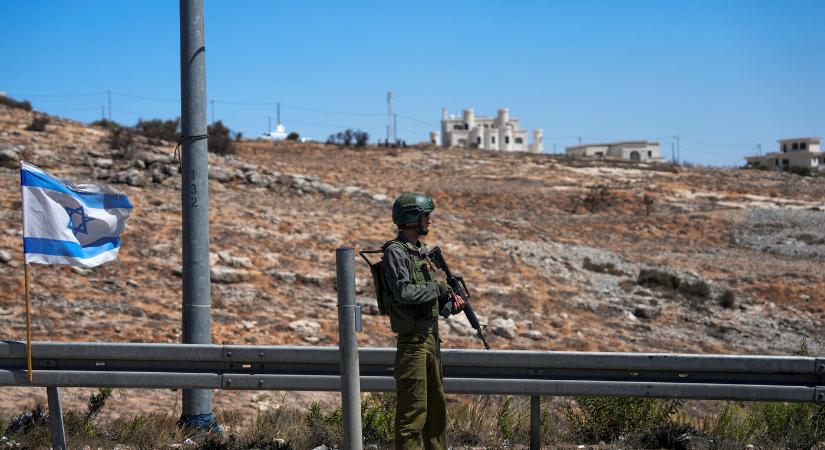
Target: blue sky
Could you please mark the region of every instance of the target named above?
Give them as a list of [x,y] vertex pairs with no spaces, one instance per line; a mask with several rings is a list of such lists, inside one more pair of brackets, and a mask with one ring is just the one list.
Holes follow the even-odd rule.
[[[663,154],[670,156],[672,136],[680,134],[682,159],[703,164],[742,165],[742,155],[754,153],[759,143],[765,151],[775,151],[779,137],[825,136],[825,2],[821,1],[480,1],[350,1],[206,1],[207,97],[215,101],[214,117],[248,136],[267,131],[269,115],[275,123],[275,101],[282,103],[282,119],[287,128],[318,139],[345,128],[362,128],[375,137],[385,136],[386,90],[393,90],[400,138],[415,142],[426,139],[428,131],[437,129],[441,106],[456,112],[472,106],[478,115],[492,115],[504,105],[528,128],[544,128],[546,152],[576,143],[617,139],[659,139]],[[179,3],[173,0],[41,1],[0,1],[0,91],[31,101],[37,109],[83,121],[98,119],[112,90],[112,119],[131,125],[139,118],[173,118],[179,115]]]

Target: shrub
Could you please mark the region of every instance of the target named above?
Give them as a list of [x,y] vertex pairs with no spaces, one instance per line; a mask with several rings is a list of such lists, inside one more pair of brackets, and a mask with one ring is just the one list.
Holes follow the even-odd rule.
[[296,132],[292,131],[294,132],[291,132],[287,135],[286,140],[295,141],[299,141],[300,139],[300,134]]
[[623,437],[633,434],[638,434],[670,423],[670,417],[676,414],[683,403],[681,400],[664,400],[644,398],[591,397],[577,397],[578,410],[568,406],[567,419],[573,432],[578,438],[591,443],[596,443],[600,441],[611,442]]
[[520,421],[512,405],[513,397],[508,395],[503,398],[496,413],[496,429],[500,442],[505,445],[511,444],[520,429]]
[[626,275],[622,271],[617,268],[614,264],[610,262],[602,263],[603,264],[594,263],[586,256],[583,261],[583,268],[590,271],[600,273],[605,273],[617,276]]
[[394,440],[394,423],[395,415],[396,397],[394,393],[373,393],[368,395],[361,403],[361,409],[363,437],[364,442],[368,442],[385,445],[391,444]]
[[369,135],[366,131],[356,130],[353,134],[355,141],[355,146],[358,147],[362,147],[366,145],[369,139]]
[[0,105],[4,105],[11,108],[17,109],[21,109],[27,111],[31,111],[32,109],[30,102],[26,100],[20,101],[15,100],[12,98],[4,95],[0,95]]
[[367,144],[370,135],[367,132],[359,130],[346,129],[344,131],[332,134],[328,138],[326,142],[328,144],[332,144],[342,146],[351,146],[354,141],[355,147],[361,147]]
[[222,121],[217,121],[208,127],[208,151],[214,153],[222,155],[226,155],[234,153],[234,146],[230,136],[231,130],[227,127],[223,125]]
[[812,169],[810,167],[798,166],[791,166],[786,169],[786,171],[800,176],[809,177],[813,175]]
[[696,299],[705,299],[709,297],[710,293],[710,289],[706,282],[698,280],[692,283],[688,282],[682,283],[678,286],[678,292],[688,297]]
[[323,413],[319,403],[313,401],[305,417],[305,421],[307,429],[307,443],[310,449],[321,445],[332,446],[340,446],[343,435],[343,416],[340,408],[336,408],[332,411],[328,413]]
[[43,132],[46,130],[46,126],[49,122],[49,118],[47,116],[43,115],[36,114],[32,121],[30,125],[24,129],[28,131]]
[[[589,192],[582,201],[582,203],[586,210],[592,213],[607,209],[614,205],[616,201],[615,195],[608,186],[601,185],[591,187]],[[574,210],[577,209],[577,204]]]
[[158,139],[168,141],[177,141],[180,135],[179,131],[180,119],[178,118],[173,120],[153,119],[144,121],[143,119],[139,119],[135,127],[136,133],[151,139]]
[[759,161],[755,161],[753,162],[749,162],[742,168],[744,169],[761,170],[765,171],[769,170],[769,167],[763,162]]
[[122,155],[126,156],[131,152],[135,138],[135,134],[133,130],[127,127],[121,127],[119,126],[111,129],[108,141],[110,148],[112,149],[121,151]]
[[109,120],[105,118],[101,119],[97,120],[90,123],[91,126],[97,126],[111,130],[123,127],[115,121]]
[[719,303],[722,307],[727,308],[734,308],[736,299],[734,291],[728,289],[721,294],[719,298]]
[[637,282],[638,285],[646,287],[663,289],[665,290],[674,291],[678,289],[681,283],[680,279],[674,275],[670,274],[666,272],[653,269],[642,269],[638,277]]
[[645,209],[645,216],[649,216],[651,211],[654,204],[654,198],[647,194],[646,193],[643,197],[642,201],[644,205]]

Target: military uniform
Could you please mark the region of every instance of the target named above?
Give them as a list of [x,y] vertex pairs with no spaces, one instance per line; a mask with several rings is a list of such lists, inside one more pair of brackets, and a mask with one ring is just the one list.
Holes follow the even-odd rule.
[[435,279],[434,266],[426,255],[426,245],[419,241],[415,243],[407,242],[399,232],[398,238],[383,245],[384,255],[382,268],[394,300],[387,305],[392,329],[397,335],[397,349],[394,368],[397,398],[395,425],[396,449],[420,449],[422,440],[425,449],[446,449],[446,404],[443,389],[441,360],[437,318],[440,310],[448,300],[451,291],[445,281]]

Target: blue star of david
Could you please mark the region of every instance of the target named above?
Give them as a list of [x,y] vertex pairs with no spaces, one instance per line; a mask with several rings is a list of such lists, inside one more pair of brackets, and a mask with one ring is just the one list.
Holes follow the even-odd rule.
[[[88,234],[87,229],[87,223],[95,219],[90,218],[86,215],[84,210],[82,206],[76,208],[64,207],[69,216],[69,219],[67,228],[71,229],[75,236],[79,233]],[[73,217],[76,213],[79,217],[77,224]]]

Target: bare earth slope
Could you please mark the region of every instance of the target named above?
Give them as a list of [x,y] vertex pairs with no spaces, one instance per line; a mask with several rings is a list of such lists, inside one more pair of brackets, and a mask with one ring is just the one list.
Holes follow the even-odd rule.
[[[548,155],[508,154],[474,150],[346,148],[318,144],[242,142],[235,157],[210,156],[211,247],[213,254],[213,343],[337,345],[333,251],[338,247],[375,248],[395,235],[390,216],[391,200],[402,191],[428,191],[438,204],[429,243],[441,245],[449,262],[465,276],[494,348],[564,350],[790,354],[806,337],[813,352],[822,352],[825,280],[820,272],[825,256],[825,179],[759,171],[638,165],[619,162],[581,162]],[[126,192],[135,207],[118,261],[90,270],[36,265],[33,292],[35,339],[65,341],[180,342],[180,178],[172,156],[174,144],[139,139],[127,156],[109,148],[108,131],[53,117],[45,132],[24,131],[34,113],[0,107],[0,159],[0,268],[0,333],[4,339],[24,340],[19,176],[14,155],[74,181],[109,183]],[[711,292],[704,297],[637,285],[639,270],[651,268],[671,273],[687,283],[706,282]],[[394,346],[386,317],[368,314],[358,342],[370,346]],[[442,327],[447,348],[479,348],[462,317],[455,317]],[[374,313],[368,269],[359,258],[357,268],[359,301]],[[735,293],[735,305],[723,308],[717,301],[725,289]]]

